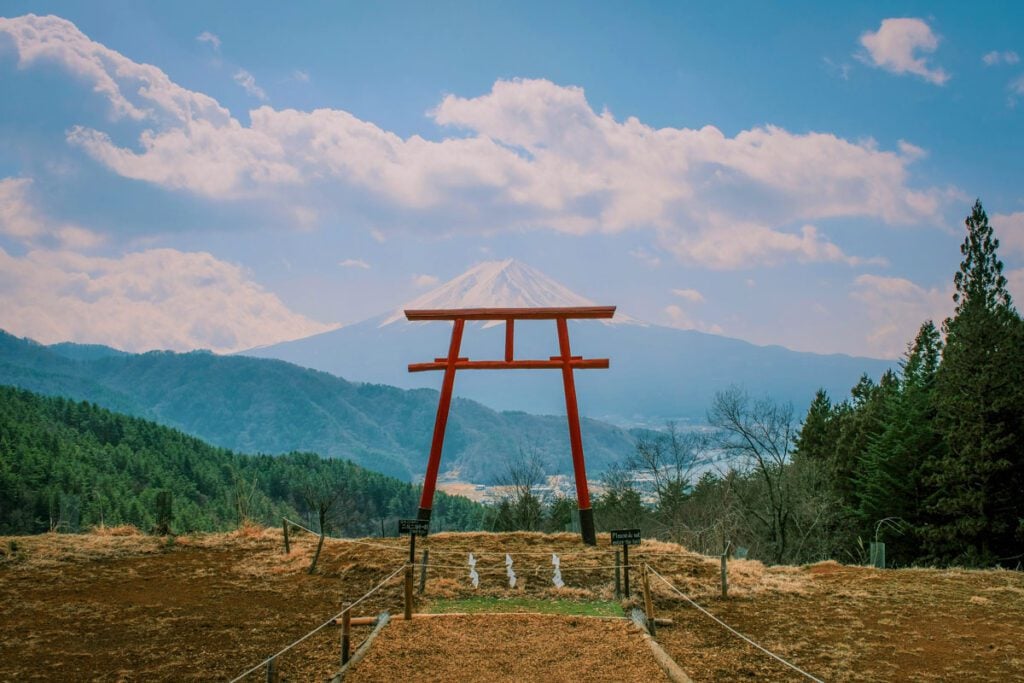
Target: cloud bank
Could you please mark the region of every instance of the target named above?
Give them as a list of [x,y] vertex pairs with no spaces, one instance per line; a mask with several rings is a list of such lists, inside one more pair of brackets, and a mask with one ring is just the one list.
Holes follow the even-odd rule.
[[[449,136],[433,141],[417,135],[404,138],[341,110],[319,109],[308,112],[262,106],[250,112],[246,126],[211,97],[180,87],[157,67],[138,63],[88,38],[64,18],[28,16],[0,20],[0,31],[12,37],[22,69],[43,62],[59,65],[109,101],[112,117],[137,122],[142,129],[135,141],[115,141],[111,132],[80,126],[71,128],[66,139],[102,165],[123,176],[215,199],[276,202],[294,216],[345,215],[379,231],[428,230],[434,233],[491,232],[543,229],[579,234],[648,230],[658,245],[684,263],[722,269],[791,262],[830,261],[857,265],[873,255],[848,255],[814,223],[836,217],[866,217],[892,225],[937,220],[943,193],[935,188],[915,189],[909,184],[909,168],[921,155],[919,149],[904,143],[895,151],[880,150],[872,140],[852,142],[829,133],[794,133],[770,124],[728,136],[715,127],[655,129],[632,117],[624,120],[593,109],[581,88],[561,86],[546,80],[498,80],[489,93],[474,97],[446,96],[428,115]],[[940,73],[914,65],[913,50],[929,48],[924,37],[893,39],[891,26],[888,19],[870,43],[885,64]]]
[[4,302],[0,326],[45,343],[73,340],[105,344],[131,351],[158,349],[187,350],[204,347],[219,352],[231,352],[323,332],[334,328],[290,311],[277,297],[252,281],[242,267],[219,260],[208,253],[158,249],[129,253],[120,258],[89,257],[67,251],[34,250],[19,258],[0,248],[0,301]]

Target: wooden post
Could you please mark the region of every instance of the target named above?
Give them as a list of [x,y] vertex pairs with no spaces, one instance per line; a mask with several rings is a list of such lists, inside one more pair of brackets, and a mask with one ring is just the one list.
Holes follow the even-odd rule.
[[404,588],[404,620],[411,620],[413,611],[413,565],[406,565]]
[[276,666],[276,660],[277,659],[273,658],[268,661],[267,666],[266,683],[278,683],[279,677]]
[[721,555],[721,595],[724,600],[728,597],[728,586],[727,563],[727,552]]
[[624,544],[623,549],[624,584],[624,593],[626,598],[630,599],[630,580],[629,578],[630,574],[628,544]]
[[620,599],[622,595],[621,586],[621,570],[620,565],[621,553],[617,549],[615,552],[615,595],[616,599]]
[[423,594],[425,590],[426,579],[427,575],[427,568],[429,556],[429,549],[424,549],[422,555],[421,569],[418,590],[419,594]]
[[289,530],[289,526],[287,518],[282,518],[283,532],[285,555],[290,554]]
[[647,568],[645,564],[642,575],[643,600],[644,598],[645,611],[649,633],[654,637],[656,634],[656,623],[652,597],[650,589]]
[[351,616],[350,609],[345,609],[342,615],[341,650],[341,665],[344,667],[348,662],[350,658],[351,628]]

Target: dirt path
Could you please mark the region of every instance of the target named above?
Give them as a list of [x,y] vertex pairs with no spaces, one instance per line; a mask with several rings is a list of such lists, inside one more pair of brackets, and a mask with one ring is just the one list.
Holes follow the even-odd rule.
[[635,626],[628,621],[555,615],[484,615],[450,616],[408,621],[396,619],[383,629],[366,656],[345,680],[354,683],[368,683],[385,680],[462,681],[469,683],[491,683],[495,681],[574,681],[645,682],[667,680]]

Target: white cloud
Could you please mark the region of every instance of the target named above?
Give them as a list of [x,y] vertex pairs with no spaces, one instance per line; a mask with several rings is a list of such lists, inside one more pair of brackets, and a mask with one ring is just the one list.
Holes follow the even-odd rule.
[[993,214],[990,218],[990,222],[1000,243],[1000,255],[1007,254],[1024,258],[1024,212],[1016,212],[1009,214]]
[[0,251],[0,328],[47,343],[67,340],[106,344],[133,351],[161,348],[180,350],[207,348],[220,352],[230,352],[318,333],[334,328],[288,310],[278,297],[251,280],[241,267],[221,261],[207,253],[193,253],[167,249],[155,249],[127,254],[120,258],[91,257],[59,250],[34,250],[19,258]]
[[371,267],[369,263],[361,259],[356,259],[348,258],[339,262],[340,266],[348,268],[370,269]]
[[694,303],[701,303],[705,301],[704,297],[697,289],[672,289],[671,292],[676,296],[691,302]]
[[901,139],[898,142],[898,148],[902,156],[910,160],[917,160],[927,157],[927,150]]
[[905,351],[907,343],[913,340],[921,324],[927,320],[932,320],[938,326],[953,312],[952,289],[926,288],[904,278],[888,277],[865,274],[856,278],[850,297],[864,306],[863,314],[872,324],[865,337],[865,344],[870,353],[889,358],[896,358]]
[[1023,75],[1011,81],[1008,85],[1008,89],[1013,93],[1017,95],[1024,95],[1024,75]]
[[1020,61],[1020,57],[1016,52],[1007,50],[1002,52],[998,51],[992,51],[983,55],[982,60],[986,66],[993,66],[1001,64],[1011,65],[1016,64]]
[[712,334],[722,334],[723,330],[718,324],[710,324],[694,319],[682,308],[675,304],[670,304],[663,309],[666,319],[666,325],[680,329],[696,330]]
[[256,84],[255,78],[251,73],[244,69],[240,69],[233,75],[233,80],[237,83],[251,96],[263,101],[268,99],[266,93],[261,87]]
[[308,72],[298,69],[292,70],[291,76],[292,80],[294,80],[298,82],[307,83],[310,81],[310,76]]
[[413,284],[418,288],[427,288],[436,286],[440,281],[438,277],[432,275],[422,274],[413,275],[412,280]]
[[1024,268],[1018,268],[1006,272],[1006,276],[1008,283],[1007,288],[1010,293],[1016,307],[1020,310],[1021,302],[1024,301]]
[[384,232],[376,228],[374,228],[369,231],[372,239],[379,243],[383,243],[387,241],[387,238]]
[[221,39],[215,34],[208,31],[204,31],[195,38],[199,42],[206,43],[212,46],[215,51],[219,51],[221,46]]
[[629,255],[638,260],[653,268],[659,267],[662,259],[643,247],[639,247],[628,251]]
[[594,112],[581,89],[539,80],[497,81],[490,93],[466,99],[449,94],[430,114],[436,122],[459,133],[435,142],[414,135],[406,139],[342,110],[320,109],[308,112],[262,106],[249,112],[250,125],[243,125],[212,98],[180,88],[156,67],[138,64],[86,37],[71,23],[56,17],[0,19],[0,31],[13,35],[22,68],[41,60],[60,63],[110,100],[114,115],[146,120],[147,128],[135,147],[119,145],[107,132],[78,126],[69,130],[68,141],[120,175],[217,199],[240,199],[301,205],[323,215],[344,215],[351,225],[360,219],[380,232],[417,229],[446,234],[551,229],[573,234],[643,230],[682,262],[718,269],[794,261],[864,262],[844,252],[809,223],[840,217],[867,217],[893,225],[938,220],[944,194],[935,188],[915,189],[908,186],[908,167],[925,152],[905,142],[898,151],[881,151],[873,141],[852,142],[828,133],[792,133],[776,126],[757,127],[728,137],[715,127],[655,129],[632,117],[619,122],[609,112]]
[[13,238],[27,245],[57,245],[69,248],[84,249],[96,246],[104,241],[104,237],[73,223],[55,221],[46,216],[37,208],[32,196],[33,179],[17,177],[0,178],[0,233]]
[[937,48],[940,40],[923,20],[916,18],[889,18],[883,20],[877,32],[864,32],[859,40],[868,53],[865,61],[875,66],[896,74],[910,73],[919,76],[936,85],[943,85],[950,79],[949,74],[939,67],[932,68],[920,54],[934,52]]
[[229,112],[208,96],[185,89],[172,82],[166,74],[156,67],[131,61],[119,53],[89,39],[71,22],[59,17],[27,15],[19,18],[0,18],[0,33],[6,33],[13,41],[18,55],[20,68],[26,68],[39,62],[60,64],[79,79],[92,85],[94,91],[109,99],[115,118],[127,117],[138,120],[149,119],[165,121],[168,117],[182,125],[194,119],[206,120],[222,125],[231,120]]

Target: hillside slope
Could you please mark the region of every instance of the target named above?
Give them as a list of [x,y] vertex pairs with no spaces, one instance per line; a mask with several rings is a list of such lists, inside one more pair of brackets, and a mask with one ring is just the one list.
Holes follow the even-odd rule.
[[[424,389],[409,391],[387,386],[353,383],[326,373],[302,368],[280,361],[198,352],[187,353],[151,352],[145,354],[75,353],[69,359],[66,346],[56,350],[0,332],[0,382],[47,394],[87,400],[118,411],[160,422],[226,448],[247,452],[285,453],[298,450],[349,459],[367,468],[407,480],[416,478],[425,466],[437,405],[437,391]],[[442,470],[457,470],[465,480],[488,481],[505,472],[507,459],[528,448],[540,453],[552,473],[572,471],[565,418],[494,411],[478,403],[461,399],[454,401],[448,425]],[[631,451],[633,440],[628,432],[594,420],[584,420],[583,437],[591,474],[596,474]]]
[[[179,533],[235,528],[242,512],[251,519],[275,525],[283,515],[304,519],[308,516],[307,490],[322,483],[341,494],[332,519],[340,532],[366,534],[380,530],[381,519],[410,514],[418,499],[418,491],[408,483],[369,471],[342,459],[325,460],[312,453],[279,456],[246,456],[212,446],[180,432],[148,421],[117,414],[90,404],[39,395],[9,387],[0,387],[0,534],[24,534],[52,530],[75,531],[97,525],[131,524],[147,530],[155,525],[158,492],[170,492],[172,500],[171,530]],[[481,518],[482,508],[467,500],[438,494],[436,505],[439,527],[472,528]]]

